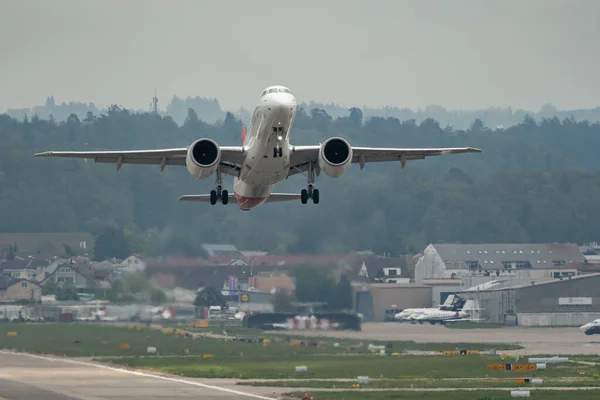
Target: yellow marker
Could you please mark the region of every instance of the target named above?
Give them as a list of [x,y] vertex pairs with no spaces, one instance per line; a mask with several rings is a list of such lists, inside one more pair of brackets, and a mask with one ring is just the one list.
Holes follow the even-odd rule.
[[17,332],[7,332],[7,336],[11,336],[12,337],[17,336]]

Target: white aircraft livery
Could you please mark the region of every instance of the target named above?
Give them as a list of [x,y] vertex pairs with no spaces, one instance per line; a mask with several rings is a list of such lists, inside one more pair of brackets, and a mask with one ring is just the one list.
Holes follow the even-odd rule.
[[581,331],[582,329],[586,335],[589,335],[600,334],[600,319],[597,319],[584,325],[580,327]]
[[[399,161],[403,169],[407,161],[423,159],[429,156],[477,152],[482,151],[472,147],[461,148],[386,148],[352,147],[347,140],[341,137],[331,137],[320,145],[296,146],[289,144],[290,134],[296,111],[296,99],[289,89],[283,86],[271,86],[262,91],[248,130],[242,125],[242,146],[219,146],[214,140],[207,138],[198,139],[186,148],[114,151],[51,151],[35,154],[40,157],[64,157],[93,159],[102,163],[115,163],[118,172],[123,163],[160,165],[161,172],[168,165],[186,166],[190,173],[200,180],[216,174],[216,188],[207,194],[181,196],[179,200],[224,204],[237,203],[242,210],[249,210],[263,203],[299,200],[305,205],[310,198],[314,204],[319,204],[319,190],[314,188],[315,176],[322,172],[331,177],[340,177],[353,163],[358,163],[362,171],[366,163],[375,162]],[[307,174],[307,187],[298,193],[273,193],[274,185],[298,173]],[[223,188],[223,174],[233,176],[233,197]]]

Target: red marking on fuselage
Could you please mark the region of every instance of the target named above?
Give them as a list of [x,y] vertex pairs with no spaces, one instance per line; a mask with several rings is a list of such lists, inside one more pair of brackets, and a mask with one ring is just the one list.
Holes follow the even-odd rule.
[[241,210],[246,210],[246,211],[259,205],[265,201],[267,197],[250,197],[242,196],[236,193],[234,193],[235,197],[236,198],[238,203]]
[[244,125],[242,125],[242,144],[244,144],[246,139],[246,126]]

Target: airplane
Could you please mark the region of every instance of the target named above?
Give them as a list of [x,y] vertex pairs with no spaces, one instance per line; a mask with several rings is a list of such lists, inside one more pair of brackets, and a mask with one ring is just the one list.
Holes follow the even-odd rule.
[[458,310],[426,310],[423,314],[419,315],[415,318],[416,322],[423,324],[425,322],[430,322],[433,326],[437,321],[442,325],[448,322],[454,322],[468,319],[471,317],[471,313],[474,308],[474,300],[467,300],[462,308]]
[[[319,190],[314,187],[315,178],[321,171],[330,177],[337,178],[347,171],[351,164],[359,164],[361,171],[367,163],[397,161],[403,169],[407,161],[424,159],[431,156],[465,153],[479,153],[480,149],[468,147],[460,148],[387,148],[353,147],[343,137],[330,137],[320,145],[298,146],[290,145],[290,135],[297,108],[296,98],[286,86],[269,86],[260,93],[259,101],[254,110],[249,129],[242,125],[242,146],[220,146],[212,139],[200,138],[187,147],[149,150],[87,151],[49,151],[35,154],[34,157],[59,157],[92,159],[101,163],[115,163],[117,171],[125,164],[158,164],[162,173],[167,165],[186,166],[190,174],[200,180],[216,174],[216,188],[208,194],[184,195],[179,200],[220,204],[237,203],[240,209],[246,211],[264,203],[300,200],[305,205],[310,198],[315,205],[319,203]],[[272,193],[276,184],[298,173],[306,174],[308,186],[299,193]],[[233,176],[233,198],[223,187],[223,175]]]
[[403,321],[415,321],[417,317],[429,311],[450,310],[457,310],[461,308],[465,303],[464,299],[454,295],[449,295],[441,306],[437,308],[422,308],[404,309],[399,313],[395,314],[395,319]]
[[600,319],[597,319],[584,325],[579,328],[585,331],[583,332],[587,335],[600,334]]

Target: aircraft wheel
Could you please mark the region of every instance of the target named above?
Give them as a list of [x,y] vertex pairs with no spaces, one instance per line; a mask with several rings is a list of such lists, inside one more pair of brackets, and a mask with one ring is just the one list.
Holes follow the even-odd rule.
[[314,188],[312,196],[313,202],[314,204],[318,204],[319,202],[319,190]]
[[222,193],[222,198],[221,200],[223,205],[227,205],[228,203],[228,192],[227,190],[223,190]]
[[302,204],[307,204],[308,198],[308,191],[306,189],[302,189],[301,192],[301,200]]
[[210,195],[210,203],[211,205],[215,205],[217,201],[217,194],[216,190],[211,190]]

